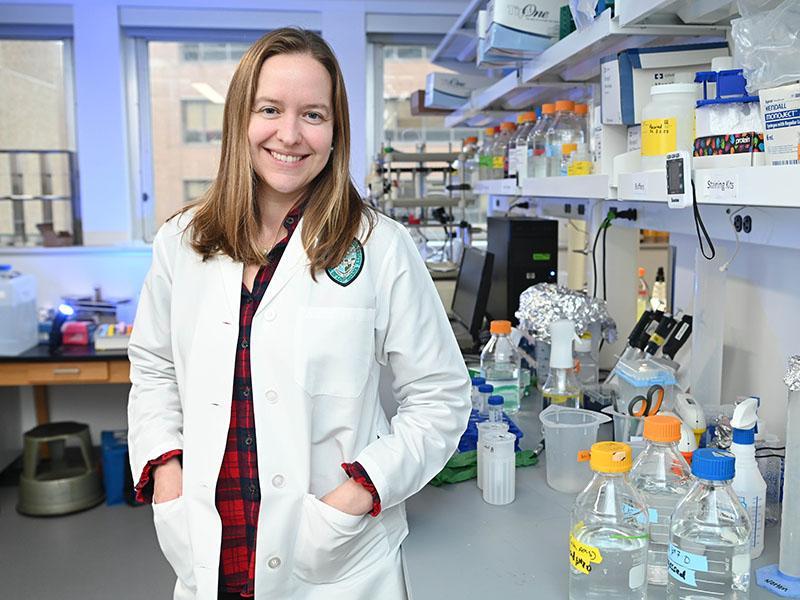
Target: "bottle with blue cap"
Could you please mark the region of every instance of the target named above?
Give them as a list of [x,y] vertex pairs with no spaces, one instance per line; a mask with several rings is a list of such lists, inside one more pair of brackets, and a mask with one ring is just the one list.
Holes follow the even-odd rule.
[[750,519],[731,486],[735,473],[735,456],[730,452],[713,448],[704,448],[693,452],[692,473],[697,480],[688,493],[677,506],[671,520],[668,565],[669,577],[666,596],[668,600],[688,600],[696,598],[723,598],[727,600],[745,600],[749,598],[751,557],[749,540],[752,529]]
[[755,454],[755,440],[758,400],[754,397],[749,397],[736,406],[731,423],[733,437],[730,449],[735,457],[736,472],[731,486],[748,514],[752,525],[750,540],[750,557],[754,559],[762,554],[764,547],[765,510],[766,506],[767,485],[758,467]]
[[491,423],[503,423],[503,412],[504,398],[499,395],[493,395],[488,398],[488,421]]
[[471,392],[472,408],[480,411],[480,394],[479,387],[487,382],[484,377],[472,377],[471,379],[472,387]]
[[491,395],[493,395],[494,387],[492,384],[485,383],[478,386],[478,404],[476,407],[480,416],[484,417],[488,417],[488,400]]

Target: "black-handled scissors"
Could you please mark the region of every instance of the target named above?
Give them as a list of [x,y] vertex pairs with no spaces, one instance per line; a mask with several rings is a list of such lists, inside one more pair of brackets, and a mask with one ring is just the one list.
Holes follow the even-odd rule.
[[645,395],[639,395],[634,397],[630,402],[628,406],[628,412],[630,416],[637,417],[645,417],[657,414],[661,407],[663,400],[665,391],[663,386],[655,384],[650,387]]

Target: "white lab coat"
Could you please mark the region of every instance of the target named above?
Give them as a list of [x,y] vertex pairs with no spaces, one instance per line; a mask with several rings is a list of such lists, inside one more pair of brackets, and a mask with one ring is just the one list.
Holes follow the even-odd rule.
[[[251,335],[251,365],[261,498],[256,554],[256,599],[370,599],[393,600],[405,597],[399,547],[408,532],[403,501],[425,485],[449,460],[467,423],[470,407],[468,374],[436,289],[407,231],[399,224],[381,215],[365,247],[362,273],[345,288],[321,272],[313,282],[301,240],[302,219],[291,239],[255,315]],[[153,243],[153,264],[144,284],[129,348],[132,387],[128,407],[130,456],[134,481],[139,479],[146,462],[172,449],[183,449],[183,497],[153,506],[155,527],[163,553],[178,575],[174,600],[217,600],[221,523],[215,504],[215,490],[229,428],[243,266],[222,255],[203,262],[182,235],[191,215],[182,215],[163,225]],[[359,461],[372,478],[383,504],[378,517],[347,515],[318,500],[347,479],[341,462]],[[380,367],[390,368],[399,409],[390,426],[377,398]]]

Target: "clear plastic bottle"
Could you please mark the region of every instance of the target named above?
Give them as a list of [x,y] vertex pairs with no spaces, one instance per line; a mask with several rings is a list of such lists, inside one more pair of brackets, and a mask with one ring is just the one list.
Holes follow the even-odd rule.
[[497,395],[493,395],[488,398],[488,422],[498,424],[503,422],[503,411],[504,401],[503,396]]
[[574,324],[568,320],[560,320],[552,323],[550,327],[551,339],[551,349],[548,374],[542,389],[543,409],[552,404],[567,407],[580,408],[581,389],[575,374],[572,344],[575,334]]
[[562,153],[565,144],[572,144],[585,143],[582,130],[574,112],[574,102],[566,100],[556,101],[556,115],[546,134],[546,153],[548,166],[547,171],[547,176],[560,176],[563,157]]
[[569,143],[565,144],[562,144],[561,151],[561,159],[559,171],[556,175],[560,176],[567,176],[569,171],[569,167],[573,154],[577,152],[578,145],[575,143]]
[[650,525],[650,539],[648,553],[648,584],[666,586],[668,577],[667,571],[670,525],[670,519],[678,503],[688,492],[693,482],[690,467],[678,449],[678,443],[681,438],[681,422],[676,416],[656,415],[645,419],[644,430],[644,437],[647,441],[647,446],[634,463],[630,476],[631,483],[642,495],[648,507],[648,518]]
[[507,173],[508,149],[508,145],[511,138],[516,129],[516,125],[512,122],[503,122],[500,127],[500,132],[496,139],[492,150],[493,162],[492,167],[493,179],[503,179]]
[[526,164],[526,141],[531,129],[535,126],[536,120],[536,112],[526,112],[518,116],[517,121],[517,128],[509,142],[508,149],[508,171],[507,176],[512,178],[521,175],[520,167]]
[[576,120],[581,131],[583,142],[587,144],[587,149],[590,141],[589,130],[588,105],[584,103],[576,103],[574,109]]
[[732,453],[720,449],[702,448],[694,452],[692,459],[692,473],[697,479],[688,493],[678,504],[671,518],[667,592],[666,600],[693,600],[697,598],[723,598],[727,600],[749,600],[751,562],[749,544],[751,529],[749,517],[730,486],[735,473],[735,460]]
[[547,157],[546,153],[547,145],[546,136],[555,116],[555,104],[542,104],[541,116],[536,125],[530,133],[527,142],[528,155],[527,178],[547,177]]
[[479,165],[478,148],[478,138],[473,136],[465,138],[462,148],[463,161],[461,162],[462,166],[461,183],[474,185],[478,178]]
[[478,386],[479,393],[477,410],[478,410],[480,416],[484,417],[488,417],[488,398],[493,395],[494,389],[493,385],[485,383]]
[[485,378],[481,377],[472,377],[471,380],[472,385],[471,394],[472,408],[479,410],[482,403],[479,390],[479,386],[484,385],[485,383]]
[[514,414],[520,410],[520,368],[521,358],[515,346],[510,339],[511,327],[511,321],[492,321],[490,325],[491,338],[484,348],[481,354],[481,371],[488,384],[492,385],[494,393],[503,397],[504,401],[504,409],[507,414]]
[[575,150],[571,152],[567,165],[566,175],[571,176],[579,176],[592,174],[594,165],[593,164],[591,154],[589,153],[587,144],[583,143],[575,144]]
[[479,169],[479,180],[486,180],[491,179],[492,165],[492,155],[491,151],[497,134],[497,128],[492,127],[485,129],[483,143],[478,153]]
[[599,366],[597,361],[592,353],[592,339],[591,334],[587,332],[574,343],[575,356],[578,366],[577,373],[576,373],[579,384],[583,390],[587,386],[596,385],[599,381]]
[[644,600],[647,596],[647,574],[648,522],[645,501],[628,480],[627,475],[631,468],[631,448],[627,444],[615,442],[598,442],[591,447],[590,465],[594,475],[590,483],[577,497],[571,513],[569,595],[570,600]]
[[736,472],[732,484],[732,488],[747,512],[751,522],[750,551],[752,560],[762,555],[764,546],[765,511],[767,503],[767,484],[759,470],[755,450],[755,433],[757,421],[757,412],[758,398],[750,397],[737,405],[730,423],[733,430],[730,449],[736,460]]
[[637,307],[636,318],[638,322],[642,315],[649,307],[649,287],[645,279],[644,279],[646,272],[643,267],[639,267],[638,272],[639,279],[638,280],[637,303]]

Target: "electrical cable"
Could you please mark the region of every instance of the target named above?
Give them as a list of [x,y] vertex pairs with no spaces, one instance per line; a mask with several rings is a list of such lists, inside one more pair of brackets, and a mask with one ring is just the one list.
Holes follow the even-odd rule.
[[[704,224],[701,217],[696,197],[696,189],[693,181],[691,181],[693,197],[693,205],[694,217],[699,244],[700,249],[702,254],[705,259],[710,261],[714,259],[716,255],[716,250]],[[704,236],[710,251],[710,255],[707,254],[703,243],[703,236]],[[703,234],[701,237],[701,229]]]
[[603,300],[607,302],[607,281],[606,270],[607,264],[606,241],[607,233],[609,228],[607,226],[603,231],[602,248],[603,256],[602,261],[603,293]]

